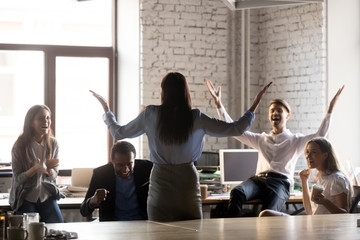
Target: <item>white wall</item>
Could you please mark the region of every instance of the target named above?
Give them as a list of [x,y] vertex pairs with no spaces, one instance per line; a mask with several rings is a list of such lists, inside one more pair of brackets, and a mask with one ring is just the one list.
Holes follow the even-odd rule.
[[[252,31],[252,48],[258,50],[252,52],[252,59],[255,64],[252,64],[252,82],[258,81],[263,85],[273,80],[273,84],[268,90],[262,102],[262,106],[256,114],[257,118],[260,118],[258,131],[262,131],[269,132],[271,127],[268,120],[268,104],[271,99],[278,98],[286,99],[289,103],[292,109],[292,114],[287,126],[293,133],[298,133],[309,134],[317,131],[324,117],[327,106],[326,97],[326,38],[324,37],[326,33],[326,22],[324,17],[326,12],[325,4],[317,3],[294,6],[287,6],[266,8],[253,11],[252,28],[258,29],[257,33]],[[303,153],[297,165],[299,171],[307,166]],[[253,76],[259,78],[254,80]]]
[[341,85],[345,83],[345,88],[334,112],[333,121],[329,137],[334,145],[341,160],[349,160],[354,166],[360,166],[360,78],[360,0],[328,0],[328,95],[329,101]]
[[[121,125],[129,122],[139,114],[140,104],[140,93],[139,84],[140,80],[139,65],[139,57],[140,59],[139,48],[140,43],[139,36],[139,0],[118,0],[118,74],[119,78],[118,85],[118,120]],[[136,138],[134,139],[125,139],[134,145],[137,151],[137,157],[141,158],[140,138]]]

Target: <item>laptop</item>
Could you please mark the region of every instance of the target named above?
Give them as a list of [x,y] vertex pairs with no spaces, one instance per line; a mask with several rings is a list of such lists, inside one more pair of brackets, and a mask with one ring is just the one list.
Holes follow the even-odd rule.
[[93,172],[93,168],[74,168],[72,169],[71,180],[71,186],[73,187],[88,188],[90,183]]

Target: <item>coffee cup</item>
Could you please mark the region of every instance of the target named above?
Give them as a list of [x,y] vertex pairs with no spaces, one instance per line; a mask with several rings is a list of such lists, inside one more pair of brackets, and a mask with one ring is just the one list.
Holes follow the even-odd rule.
[[9,218],[9,226],[15,226],[22,227],[23,223],[23,215],[10,215]]
[[324,190],[324,187],[322,185],[318,184],[314,184],[311,189],[311,200],[314,201],[314,196],[317,195],[321,194]]
[[45,238],[43,237],[46,237],[48,231],[47,227],[46,227],[44,222],[30,222],[28,226],[29,240],[41,240]]
[[7,228],[7,239],[10,240],[26,240],[28,237],[28,233],[24,228],[16,226],[10,226],[8,227]]
[[208,186],[204,184],[202,184],[200,185],[201,199],[205,199],[207,198]]

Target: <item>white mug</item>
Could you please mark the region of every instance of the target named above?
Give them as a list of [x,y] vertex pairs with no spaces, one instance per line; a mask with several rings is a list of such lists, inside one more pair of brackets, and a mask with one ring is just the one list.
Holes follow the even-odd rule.
[[47,235],[48,230],[44,222],[30,222],[28,226],[28,230],[29,240],[40,240],[44,239]]

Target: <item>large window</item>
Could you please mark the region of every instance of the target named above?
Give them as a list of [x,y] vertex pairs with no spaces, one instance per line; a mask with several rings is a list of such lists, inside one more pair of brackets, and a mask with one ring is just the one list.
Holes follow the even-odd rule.
[[111,27],[112,19],[112,0],[94,0],[88,1],[66,0],[0,0],[0,43],[36,44],[68,45],[91,46],[112,46],[112,31]]
[[42,52],[30,51],[0,51],[0,162],[9,162],[11,158],[11,153],[10,151],[16,139],[22,130],[24,118],[27,110],[34,104],[44,104],[44,55]]
[[111,142],[101,118],[102,110],[100,106],[90,94],[89,89],[99,92],[108,99],[114,110],[115,97],[112,91],[115,85],[113,70],[114,58],[112,42],[112,0],[77,1],[71,0],[14,0],[10,1],[0,0],[0,147],[0,162],[10,162],[12,145],[21,132],[25,114],[30,107],[35,104],[47,104],[53,112],[52,119],[52,127],[60,145],[60,168],[85,167],[95,167],[105,163],[108,159],[108,142]]
[[102,111],[101,105],[97,101],[90,93],[89,89],[96,91],[106,98],[108,98],[108,71],[109,61],[105,58],[56,57],[56,135],[58,140],[61,144],[61,158],[71,160],[64,162],[63,167],[67,168],[76,167],[82,167],[86,162],[86,166],[98,166],[102,159],[104,160],[107,155],[107,129],[101,117]]

